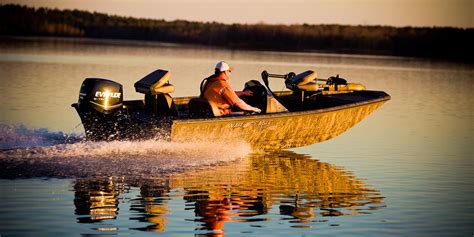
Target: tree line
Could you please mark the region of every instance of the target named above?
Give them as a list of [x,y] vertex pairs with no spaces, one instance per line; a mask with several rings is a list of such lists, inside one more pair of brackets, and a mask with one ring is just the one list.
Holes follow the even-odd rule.
[[278,24],[226,24],[214,22],[196,22],[181,20],[169,21],[126,17],[93,12],[74,10],[63,10],[44,8],[33,8],[25,6],[8,4],[10,5],[0,5],[0,35],[9,36],[46,36],[79,37],[114,39],[126,39],[182,43],[188,43],[239,49],[293,51],[317,51],[341,53],[353,53],[442,58],[474,61],[469,49],[474,39],[474,28],[465,29],[449,27],[402,27],[380,26],[357,26],[330,24],[315,25],[305,24],[284,25]]

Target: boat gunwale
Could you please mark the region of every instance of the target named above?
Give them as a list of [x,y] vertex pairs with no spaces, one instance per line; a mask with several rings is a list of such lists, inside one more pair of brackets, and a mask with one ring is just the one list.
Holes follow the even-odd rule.
[[[384,92],[383,93],[387,94],[384,97],[346,104],[322,109],[318,109],[301,111],[287,112],[283,112],[267,114],[258,114],[242,116],[229,116],[209,118],[195,119],[176,119],[172,120],[173,125],[188,124],[208,122],[218,122],[237,121],[252,120],[267,119],[280,118],[291,117],[301,115],[316,114],[336,111],[375,103],[388,101],[392,97]],[[190,98],[192,97],[180,97],[180,99]],[[383,91],[373,91],[376,92],[381,92]]]

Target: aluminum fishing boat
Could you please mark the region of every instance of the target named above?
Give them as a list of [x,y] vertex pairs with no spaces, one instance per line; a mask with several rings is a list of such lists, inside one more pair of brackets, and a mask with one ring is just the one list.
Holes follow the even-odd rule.
[[[86,138],[92,140],[148,139],[157,138],[178,142],[213,142],[240,141],[248,143],[253,149],[280,149],[304,146],[328,140],[348,130],[390,99],[389,95],[382,91],[374,91],[366,90],[365,86],[355,83],[349,83],[344,79],[337,76],[326,79],[319,79],[314,71],[309,70],[298,74],[292,72],[282,75],[270,74],[265,71],[261,73],[263,84],[253,79],[245,83],[244,90],[251,90],[254,95],[240,97],[247,103],[262,110],[258,115],[244,111],[237,111],[227,116],[215,116],[217,108],[214,104],[198,96],[172,98],[171,94],[175,89],[170,82],[171,73],[165,70],[158,69],[135,83],[136,91],[144,94],[144,100],[123,101],[123,86],[111,80],[99,78],[86,78],[81,86],[78,103],[71,104],[77,110],[85,130]],[[287,90],[273,92],[269,85],[269,78],[277,78],[286,85]]]

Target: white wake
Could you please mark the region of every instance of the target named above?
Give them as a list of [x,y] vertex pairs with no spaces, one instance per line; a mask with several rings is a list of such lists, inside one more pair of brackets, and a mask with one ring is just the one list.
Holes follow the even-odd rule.
[[[61,133],[53,133],[46,130],[30,130],[23,127],[17,133],[3,134],[0,142],[3,149],[0,153],[0,166],[2,170],[1,178],[32,177],[80,177],[103,176],[127,176],[152,178],[192,168],[202,168],[207,166],[235,160],[244,157],[252,151],[246,143],[225,144],[207,143],[177,143],[157,140],[133,141],[93,142],[84,141],[77,137]],[[4,148],[12,145],[21,148],[9,149]],[[66,137],[73,138],[68,141]]]

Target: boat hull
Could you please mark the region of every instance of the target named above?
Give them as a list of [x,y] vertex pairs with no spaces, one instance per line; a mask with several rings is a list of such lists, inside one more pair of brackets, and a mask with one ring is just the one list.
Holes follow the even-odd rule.
[[385,97],[328,108],[305,111],[261,115],[257,115],[242,117],[227,117],[208,119],[180,120],[174,120],[171,127],[171,140],[175,142],[201,141],[233,144],[233,142],[243,142],[247,143],[254,149],[266,150],[269,149],[281,149],[305,146],[325,141],[341,134],[361,121],[388,100],[391,97],[387,95]]
[[122,107],[109,113],[105,113],[86,107],[82,107],[77,103],[72,105],[78,112],[84,127],[87,139],[97,141],[105,140],[144,139],[164,139],[176,142],[202,142],[224,144],[246,143],[254,149],[267,150],[281,149],[305,146],[328,140],[348,130],[390,99],[389,95],[382,91],[356,91],[348,93],[317,93],[305,95],[292,92],[282,91],[274,94],[288,111],[282,112],[267,112],[263,114],[197,118],[191,113],[190,102],[194,97],[173,98],[173,103],[177,113],[168,115],[155,114],[155,110],[147,109],[145,102],[140,100],[124,101]]

